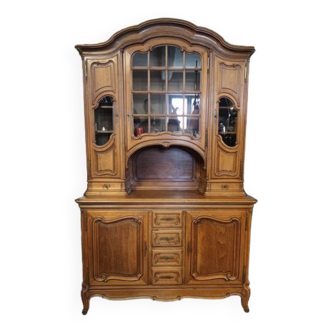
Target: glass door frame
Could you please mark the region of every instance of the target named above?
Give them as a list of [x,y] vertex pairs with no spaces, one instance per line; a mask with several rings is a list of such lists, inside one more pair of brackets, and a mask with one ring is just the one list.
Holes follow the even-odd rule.
[[[156,144],[168,145],[175,144],[191,147],[201,152],[205,149],[206,135],[206,122],[208,110],[207,95],[208,91],[207,89],[209,77],[208,74],[208,59],[209,53],[208,49],[202,46],[192,46],[188,43],[176,38],[167,38],[165,37],[152,39],[143,44],[130,46],[124,50],[125,97],[127,142],[128,151],[138,145],[151,145],[152,141]],[[133,54],[138,52],[145,53],[154,49],[155,47],[164,45],[179,47],[182,52],[193,53],[198,53],[201,57],[200,98],[200,113],[199,122],[200,134],[196,136],[185,133],[176,133],[168,131],[163,131],[156,133],[146,133],[136,136],[134,133],[134,111],[132,94],[133,90],[132,66]],[[167,95],[167,91],[164,91],[165,95]],[[167,118],[167,113],[164,117]]]

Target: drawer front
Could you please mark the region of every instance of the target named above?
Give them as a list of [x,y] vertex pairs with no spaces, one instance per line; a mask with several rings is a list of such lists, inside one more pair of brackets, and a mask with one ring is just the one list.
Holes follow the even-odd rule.
[[181,266],[182,264],[182,251],[180,250],[163,250],[153,249],[152,252],[152,264],[155,266]]
[[180,230],[176,230],[166,231],[154,230],[156,231],[152,231],[152,242],[153,246],[182,246],[182,231]]
[[152,283],[155,285],[173,285],[182,284],[182,272],[181,268],[171,268],[173,269],[168,268],[164,269],[165,268],[153,268],[152,270],[153,274]]
[[164,212],[166,213],[154,213],[153,220],[153,227],[161,227],[159,228],[166,227],[182,227],[182,222],[181,213],[170,213]]

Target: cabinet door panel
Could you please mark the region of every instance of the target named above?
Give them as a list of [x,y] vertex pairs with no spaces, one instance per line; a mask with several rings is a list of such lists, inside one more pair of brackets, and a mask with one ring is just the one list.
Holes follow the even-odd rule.
[[147,239],[147,234],[146,215],[143,213],[128,212],[128,215],[122,212],[116,213],[99,212],[99,213],[94,212],[90,215],[90,219],[88,232],[90,232],[90,266],[92,266],[92,275],[89,276],[92,283],[101,283],[115,284],[127,282],[141,284],[145,284],[147,279],[147,261],[146,257]]
[[244,248],[245,218],[245,212],[233,211],[229,210],[221,212],[196,213],[188,214],[187,221],[187,242],[189,243],[187,252],[186,275],[186,281],[189,283],[241,283],[240,276],[243,263],[243,255],[242,248]]
[[90,63],[91,82],[91,95],[92,103],[95,103],[99,97],[108,93],[115,95],[116,93],[116,88],[118,84],[117,67],[118,57],[117,55],[107,60],[102,60],[94,61]]

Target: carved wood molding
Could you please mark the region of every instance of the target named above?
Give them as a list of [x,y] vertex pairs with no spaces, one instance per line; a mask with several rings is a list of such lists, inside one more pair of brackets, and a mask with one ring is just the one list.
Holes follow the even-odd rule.
[[[155,36],[170,36],[184,39],[191,43],[202,45],[206,45],[217,50],[221,50],[228,54],[231,53],[234,57],[237,53],[243,57],[244,56],[249,58],[255,51],[254,47],[237,46],[226,42],[218,33],[206,28],[197,26],[190,22],[172,18],[163,18],[146,21],[136,26],[129,27],[114,34],[110,39],[103,43],[88,45],[77,45],[75,46],[81,55],[93,52],[108,52],[112,51],[112,45],[116,43],[120,49],[138,41],[141,42]],[[131,36],[135,36],[135,38],[130,38]]]
[[235,64],[229,65],[221,61],[219,70],[220,72],[219,88],[219,92],[232,96],[235,101],[235,105],[239,107],[241,106],[242,92],[243,85],[242,82],[243,78],[242,77],[242,68],[239,64]]
[[153,223],[157,226],[177,226],[181,225],[181,221],[180,214],[178,213],[171,214],[159,213],[155,213],[155,217]]
[[106,298],[110,300],[125,300],[136,299],[149,298],[155,301],[163,301],[167,302],[172,301],[177,301],[186,298],[196,298],[217,299],[221,299],[236,295],[237,296],[244,297],[243,293],[239,290],[235,289],[232,291],[228,291],[223,294],[219,294],[215,295],[209,294],[204,295],[202,294],[195,295],[195,292],[190,295],[170,295],[168,290],[164,294],[153,295],[153,291],[151,294],[142,293],[144,294],[138,294],[135,291],[131,292],[126,292],[126,295],[113,294],[112,292],[108,292],[104,288],[104,290],[97,289],[95,290],[91,290],[91,297],[99,297]]
[[155,233],[154,240],[153,238],[153,243],[156,245],[169,245],[169,246],[173,245],[177,245],[181,244],[181,239],[180,234],[176,234],[172,233],[173,234],[167,234]]
[[102,61],[96,61],[91,64],[91,73],[92,79],[91,83],[92,99],[95,104],[97,98],[98,100],[101,94],[105,94],[107,92],[111,92],[115,93],[115,89],[116,85],[115,82],[116,66],[114,60],[107,60],[106,62]]
[[204,162],[204,167],[206,167],[206,156],[204,151],[198,146],[197,145],[185,140],[179,140],[179,139],[175,141],[170,140],[170,141],[166,140],[162,141],[156,140],[153,141],[149,140],[145,142],[143,140],[140,144],[136,145],[129,150],[126,154],[126,170],[128,167],[128,165],[130,157],[136,152],[141,149],[145,147],[155,146],[159,146],[160,145],[165,147],[176,146],[184,147],[189,148],[193,150],[199,154],[202,158]]
[[116,134],[114,132],[110,137],[108,142],[102,146],[98,146],[93,142],[94,154],[94,158],[93,162],[94,168],[94,174],[98,176],[103,176],[107,175],[112,176],[116,176],[118,171],[116,165],[117,165],[116,158],[117,158],[116,151],[116,146],[115,142],[116,138]]
[[90,297],[89,286],[88,284],[83,282],[82,284],[81,297],[83,304],[84,308],[83,306],[82,314],[85,315],[86,315],[89,309],[89,303]]
[[142,217],[138,216],[128,215],[127,216],[123,216],[115,218],[109,219],[102,216],[96,217],[93,219],[93,223],[100,222],[106,224],[116,223],[121,222],[126,220],[130,220],[139,225],[143,223],[143,221]]
[[[94,279],[97,281],[106,283],[111,280],[128,281],[138,281],[142,278],[143,274],[143,227],[143,221],[142,217],[138,216],[129,215],[110,219],[102,217],[96,217],[92,220],[93,228],[93,235],[92,233],[93,241],[92,247],[93,255]],[[128,275],[127,274],[107,273],[99,271],[99,258],[98,249],[99,247],[98,228],[97,224],[99,223],[107,225],[110,225],[128,221],[136,225],[137,249],[136,247],[137,253],[136,273]]]
[[[221,137],[217,138],[217,143],[215,161],[214,174],[219,177],[219,176],[223,176],[234,177],[238,176],[239,170],[238,154],[238,150],[229,151],[229,150],[225,148],[225,144],[220,141]],[[224,165],[226,162],[229,168],[230,169],[226,169]]]
[[161,264],[166,262],[167,263],[175,263],[179,265],[181,262],[181,254],[179,253],[169,253],[171,252],[163,253],[159,253],[161,252],[153,254],[153,259],[154,263],[156,266],[159,262]]
[[163,281],[167,280],[168,281],[175,281],[176,283],[180,283],[181,281],[181,276],[179,272],[158,272],[154,274],[154,283],[158,283],[158,281],[163,280]]
[[[226,281],[233,281],[239,279],[239,266],[241,258],[240,256],[241,252],[240,248],[241,234],[241,219],[234,217],[227,219],[222,219],[214,217],[208,216],[203,216],[196,217],[192,222],[191,232],[192,236],[192,251],[191,260],[191,275],[195,280],[199,280],[203,281],[206,280],[223,279]],[[199,247],[197,242],[198,232],[198,227],[205,221],[216,223],[229,227],[233,225],[234,229],[232,261],[232,267],[231,271],[224,271],[216,273],[212,273],[204,275],[200,274],[197,270],[197,251]],[[226,245],[225,241],[222,245]],[[226,257],[223,254],[222,258]]]

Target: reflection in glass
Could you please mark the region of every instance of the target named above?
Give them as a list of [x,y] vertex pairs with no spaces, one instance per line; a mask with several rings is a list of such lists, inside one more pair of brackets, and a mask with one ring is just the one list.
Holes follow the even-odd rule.
[[147,91],[148,85],[148,72],[144,70],[143,71],[133,70],[133,90],[136,91]]
[[200,71],[186,71],[185,77],[185,90],[188,91],[199,91],[200,89]]
[[186,68],[196,68],[196,67],[200,68],[201,66],[201,59],[199,54],[195,53],[186,53],[185,57],[186,61]]
[[148,114],[148,94],[133,94],[133,105],[134,107],[133,112],[134,116],[136,114]]
[[151,133],[156,133],[161,132],[166,130],[165,121],[166,120],[165,118],[155,117],[152,116],[150,119]]
[[168,106],[169,104],[168,114],[175,115],[183,115],[183,95],[181,94],[171,94],[173,95],[168,95]]
[[150,95],[151,101],[151,106],[150,113],[151,115],[158,114],[165,114],[166,112],[166,99],[164,94],[152,94]]
[[[171,117],[173,118],[168,118],[168,122],[167,123],[168,127],[168,131],[178,133],[182,133],[182,123],[183,119],[181,116],[180,118],[176,117]],[[179,120],[181,119],[182,121]]]
[[222,139],[225,144],[231,147],[235,146],[237,143],[236,139],[237,127],[237,120],[238,112],[235,108],[232,101],[227,98],[221,98],[219,102],[219,115],[218,132]]
[[139,136],[145,133],[147,133],[149,132],[148,125],[148,117],[142,117],[134,116],[134,134],[135,136]]
[[166,131],[178,134],[187,134],[195,137],[199,137],[200,108],[201,58],[198,53],[190,53],[182,52],[180,47],[165,45],[160,45],[144,53],[134,53],[133,58],[132,79],[133,109],[134,135],[137,137],[145,133],[158,133],[162,131]]
[[186,94],[185,97],[185,114],[188,115],[192,115],[199,114],[200,112],[200,94]]
[[150,57],[150,67],[159,66],[160,68],[160,66],[164,67],[165,65],[165,46],[161,46],[154,48],[152,52],[151,50]]
[[168,80],[169,78],[168,87],[168,91],[183,91],[183,72],[181,71],[169,71]]
[[134,54],[133,59],[133,65],[134,67],[139,66],[147,66],[147,53],[142,53],[138,52]]
[[185,132],[190,134],[196,137],[200,136],[199,135],[199,118],[197,117],[190,117],[186,118],[186,130]]
[[165,79],[166,73],[165,71],[161,71],[151,70],[150,73],[150,90],[153,91],[165,91]]
[[95,110],[95,141],[98,146],[103,145],[107,143],[111,135],[114,131],[113,122],[113,99],[110,97],[103,97],[99,102],[98,106]]
[[172,46],[169,46],[168,49],[168,67],[183,67],[183,52],[182,54],[180,48]]

